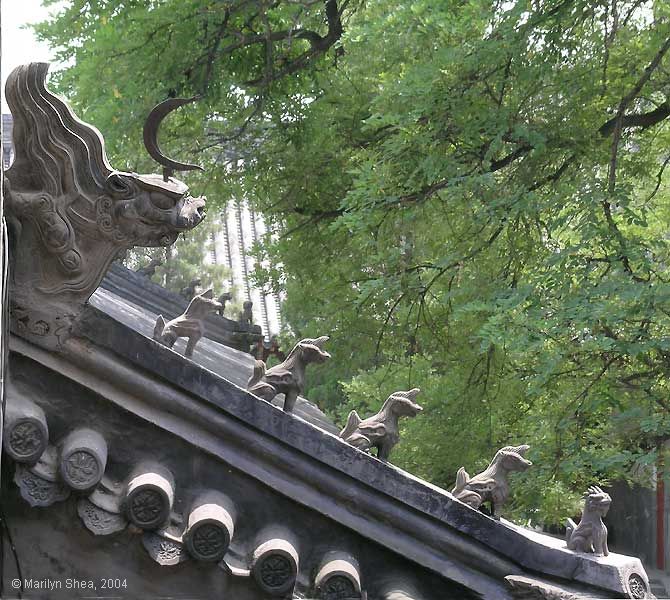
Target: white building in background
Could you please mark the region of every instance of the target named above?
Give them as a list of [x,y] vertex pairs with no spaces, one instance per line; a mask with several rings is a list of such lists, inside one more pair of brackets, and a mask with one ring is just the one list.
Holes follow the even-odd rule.
[[268,231],[261,215],[250,209],[248,203],[243,200],[230,200],[215,222],[221,226],[216,233],[212,234],[211,263],[225,265],[230,271],[230,285],[235,294],[235,300],[243,302],[249,300],[253,302],[253,322],[260,325],[266,340],[279,332],[281,327],[280,298],[277,294],[267,293],[251,284],[250,276],[256,265],[251,253],[252,246]]
[[[278,334],[281,328],[280,299],[277,294],[268,294],[253,286],[249,277],[255,266],[255,262],[251,254],[252,246],[268,231],[261,216],[250,209],[246,201],[233,200],[229,202],[215,222],[221,226],[213,236],[209,260],[214,264],[220,264],[229,268],[231,274],[229,280],[231,290],[235,292],[235,300],[240,303],[250,300],[253,304],[253,323],[261,326],[265,339],[269,340],[272,335]],[[12,138],[12,114],[2,114],[3,155],[2,160],[2,169],[8,169],[14,157]]]
[[8,168],[13,160],[14,156],[13,142],[12,138],[13,122],[11,114],[2,114],[2,166],[3,170]]

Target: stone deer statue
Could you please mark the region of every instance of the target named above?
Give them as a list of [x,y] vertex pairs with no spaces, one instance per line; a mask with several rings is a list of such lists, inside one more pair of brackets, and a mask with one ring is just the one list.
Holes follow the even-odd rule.
[[455,497],[475,509],[479,509],[484,502],[489,502],[491,506],[491,516],[496,519],[500,519],[500,510],[509,496],[508,473],[515,471],[524,471],[533,463],[523,457],[528,449],[528,445],[504,447],[497,452],[487,469],[471,478],[463,467],[458,470],[455,486],[451,492]]
[[399,417],[414,417],[424,409],[414,401],[421,389],[415,388],[408,391],[401,391],[395,392],[389,396],[378,413],[362,421],[354,409],[350,413],[346,425],[339,435],[344,440],[354,446],[367,452],[374,446],[377,450],[377,459],[387,462],[392,449],[398,442],[400,438],[399,429]]
[[153,338],[167,347],[172,348],[179,337],[187,337],[188,341],[184,355],[190,358],[197,343],[204,334],[204,320],[207,314],[217,311],[221,306],[219,302],[213,299],[212,288],[193,297],[183,314],[170,321],[166,322],[162,315],[158,316],[154,330]]
[[308,364],[325,362],[330,357],[329,353],[323,350],[322,345],[329,339],[328,335],[313,339],[304,339],[297,343],[283,362],[267,370],[264,361],[256,360],[253,375],[248,381],[247,390],[269,402],[277,395],[283,393],[285,397],[283,408],[285,412],[292,412],[297,398],[304,390],[305,371]]
[[611,497],[598,486],[590,486],[584,496],[584,507],[581,521],[577,526],[571,518],[566,521],[566,538],[568,549],[579,552],[594,552],[596,556],[608,556],[609,552],[607,542],[608,531],[602,520],[606,515],[611,504]]

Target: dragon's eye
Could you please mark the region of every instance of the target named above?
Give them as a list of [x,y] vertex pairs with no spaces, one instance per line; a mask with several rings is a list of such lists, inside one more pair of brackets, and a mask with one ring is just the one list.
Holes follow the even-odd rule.
[[164,193],[156,192],[152,192],[150,195],[151,203],[157,208],[164,210],[168,210],[173,209],[178,199]]
[[125,178],[118,174],[114,173],[108,177],[106,183],[109,190],[116,195],[120,195],[124,196],[129,194],[131,189],[129,183]]

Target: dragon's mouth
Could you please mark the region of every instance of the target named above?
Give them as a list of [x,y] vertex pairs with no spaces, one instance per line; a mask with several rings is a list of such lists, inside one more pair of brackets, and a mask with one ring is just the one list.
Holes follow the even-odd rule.
[[174,225],[175,229],[179,231],[186,231],[193,228],[203,221],[206,215],[206,201],[204,197],[193,197],[189,195],[183,199],[181,208],[175,220]]

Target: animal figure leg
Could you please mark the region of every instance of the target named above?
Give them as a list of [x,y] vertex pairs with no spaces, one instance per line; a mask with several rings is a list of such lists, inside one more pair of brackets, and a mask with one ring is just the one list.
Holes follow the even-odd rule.
[[288,413],[292,412],[297,399],[298,393],[294,390],[290,390],[285,393],[285,398],[284,402],[283,411]]
[[174,331],[170,329],[166,329],[168,330],[164,331],[160,338],[160,340],[163,344],[169,348],[173,348],[178,338]]
[[187,357],[191,357],[193,355],[194,349],[201,336],[194,334],[188,338],[188,342],[185,351],[184,355]]
[[491,516],[496,520],[500,520],[500,512],[502,507],[502,503],[494,501],[492,501],[491,504],[491,509],[492,513]]
[[382,444],[377,447],[377,458],[384,462],[388,462],[389,457],[392,446],[391,444]]

